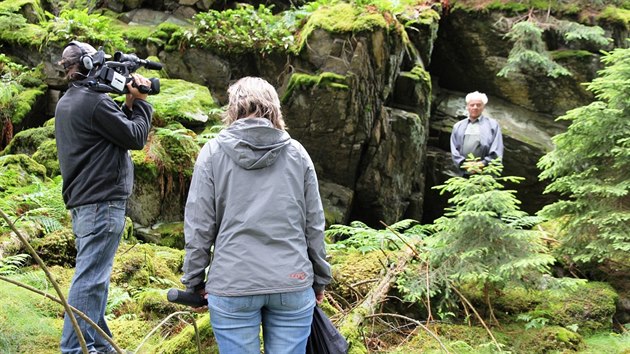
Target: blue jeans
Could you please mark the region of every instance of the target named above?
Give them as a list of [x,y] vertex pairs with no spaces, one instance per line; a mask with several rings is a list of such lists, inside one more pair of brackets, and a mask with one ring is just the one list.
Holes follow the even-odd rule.
[[[81,311],[102,328],[104,332],[111,337],[111,333],[104,318],[112,268],[114,257],[124,229],[126,201],[110,201],[81,206],[71,209],[73,229],[76,238],[75,243],[77,251],[75,272],[67,298],[69,304]],[[111,349],[111,345],[100,336],[92,327],[79,317],[75,315],[84,337],[89,351],[97,351],[106,352]],[[66,313],[64,321],[61,343],[61,352],[65,354],[77,354],[82,353],[78,338]]]
[[303,291],[271,294],[233,297],[208,295],[208,304],[212,328],[221,354],[260,354],[260,326],[262,322],[264,349],[265,354],[304,354],[311,327],[315,302],[315,297],[313,289],[309,289]]

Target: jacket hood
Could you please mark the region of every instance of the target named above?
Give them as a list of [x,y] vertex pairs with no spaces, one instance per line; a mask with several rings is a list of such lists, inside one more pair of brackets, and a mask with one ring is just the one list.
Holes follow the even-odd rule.
[[221,147],[232,160],[238,165],[245,169],[251,170],[264,168],[273,164],[277,159],[281,151],[289,144],[291,139],[288,133],[273,127],[273,125],[267,118],[243,118],[236,121],[227,128],[221,131],[217,137],[217,141]]

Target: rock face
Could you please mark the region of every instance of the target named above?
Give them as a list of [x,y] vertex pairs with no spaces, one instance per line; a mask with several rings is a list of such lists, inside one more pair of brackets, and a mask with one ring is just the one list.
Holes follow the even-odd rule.
[[[442,214],[447,197],[436,194],[432,187],[445,181],[451,168],[448,143],[452,125],[465,114],[463,98],[467,92],[477,90],[489,94],[490,102],[485,113],[500,122],[505,140],[504,174],[525,177],[523,184],[507,187],[516,189],[524,210],[533,213],[555,197],[541,194],[545,186],[538,181],[537,159],[554,147],[550,138],[566,128],[554,120],[569,109],[588,103],[592,98],[580,83],[592,80],[599,66],[598,53],[567,56],[561,61],[574,75],[555,79],[537,74],[513,74],[509,77],[496,76],[506,62],[511,45],[504,37],[502,14],[456,10],[440,18],[436,11],[425,21],[416,21],[406,32],[390,26],[386,20],[369,28],[332,30],[316,25],[308,33],[302,50],[298,54],[283,53],[235,55],[223,54],[197,47],[174,50],[153,41],[137,44],[139,56],[154,55],[160,59],[169,78],[196,84],[208,89],[209,95],[201,106],[216,109],[226,103],[226,90],[233,81],[246,75],[264,77],[279,90],[289,134],[305,146],[315,164],[329,224],[360,220],[377,227],[381,221],[390,224],[404,218],[431,221]],[[178,182],[167,188],[149,185],[153,180],[150,174],[136,176],[135,195],[130,208],[130,217],[142,225],[181,220],[192,165],[188,161],[164,176]],[[182,24],[196,13],[217,5],[212,1],[176,1],[106,0],[103,6],[120,14],[125,23],[155,26],[162,22]],[[56,66],[48,64],[58,61],[61,49],[53,46],[36,53],[27,53],[13,42],[3,46],[30,65],[42,61],[51,93],[58,93],[63,84]],[[204,112],[182,112],[182,119],[176,119],[188,132],[181,133],[173,126],[168,136],[177,141],[178,133],[193,136],[207,125]],[[54,107],[56,94],[49,94],[48,107]],[[169,118],[160,116],[162,127]]]
[[[412,102],[423,106],[416,106],[415,110],[423,115],[387,106],[388,102],[397,102],[389,97],[394,94],[395,83],[400,75],[404,51],[401,39],[394,33],[387,33],[383,30],[357,35],[334,35],[322,30],[316,30],[309,38],[309,46],[304,55],[305,63],[299,63],[299,69],[311,66],[310,72],[331,73],[339,76],[337,80],[322,84],[322,77],[310,79],[319,82],[313,85],[297,84],[286,96],[285,112],[289,120],[291,136],[302,142],[312,156],[322,179],[354,190],[353,207],[349,216],[376,226],[380,221],[392,223],[406,216],[419,219],[422,212],[423,165],[428,129],[428,100]],[[430,93],[430,86],[419,79],[410,86],[424,93],[426,98]]]
[[496,75],[506,63],[511,44],[504,36],[507,29],[500,27],[505,21],[505,15],[500,13],[469,12],[459,10],[451,13],[441,22],[434,50],[432,63],[429,69],[433,77],[438,78],[440,87],[464,92],[479,91],[504,99],[512,103],[534,111],[558,116],[569,110],[592,100],[592,95],[580,84],[591,80],[599,68],[596,54],[564,60],[563,64],[568,65],[573,75],[569,77],[551,78],[542,73],[531,72],[526,75],[521,73],[513,73],[506,77],[500,77]]
[[[520,184],[506,186],[506,188],[517,190],[517,197],[523,202],[522,209],[530,213],[535,213],[543,206],[555,200],[555,195],[543,195],[545,184],[539,181],[537,177],[540,171],[536,166],[538,159],[553,148],[552,137],[567,128],[563,123],[555,122],[552,116],[523,108],[496,97],[489,96],[489,101],[484,111],[484,115],[496,119],[500,125],[504,140],[504,175],[525,177]],[[435,105],[435,112],[432,117],[431,125],[430,154],[427,164],[430,176],[427,182],[426,198],[432,200],[432,207],[424,215],[424,221],[429,222],[440,216],[446,204],[447,197],[438,195],[437,191],[429,190],[430,186],[441,184],[452,175],[454,166],[450,157],[450,134],[453,126],[457,121],[466,117],[465,102],[465,92],[443,90],[436,96]]]

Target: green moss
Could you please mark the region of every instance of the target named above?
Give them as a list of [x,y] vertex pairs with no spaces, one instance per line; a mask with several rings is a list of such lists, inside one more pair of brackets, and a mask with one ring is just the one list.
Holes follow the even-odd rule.
[[174,185],[174,181],[184,182],[192,176],[195,161],[200,147],[195,139],[195,133],[182,127],[178,124],[174,124],[164,128],[156,128],[151,131],[149,135],[148,141],[143,150],[132,151],[132,160],[135,167],[134,174],[138,181],[143,182],[158,183],[164,192],[170,192]]
[[59,162],[57,156],[57,152],[56,141],[53,139],[42,142],[36,152],[31,156],[34,160],[46,167],[47,173],[49,177],[60,175],[60,169]]
[[431,77],[429,72],[425,70],[422,66],[418,65],[417,65],[409,72],[401,72],[400,75],[403,76],[407,77],[417,82],[421,82],[425,84],[425,85],[429,85],[429,89],[431,86]]
[[319,28],[334,33],[356,33],[366,31],[372,31],[376,29],[386,29],[390,27],[381,13],[370,13],[362,11],[361,8],[348,3],[341,2],[330,6],[322,6],[315,11],[309,18],[307,23],[303,28],[296,46],[296,52],[300,52],[307,41],[310,34],[314,30]]
[[76,257],[75,238],[72,229],[64,229],[66,228],[46,234],[43,238],[35,239],[31,241],[31,244],[38,254],[47,265],[55,265],[71,267],[74,266]]
[[137,241],[134,235],[134,231],[133,222],[130,217],[126,217],[125,220],[125,225],[121,239],[126,241],[133,242]]
[[143,43],[147,41],[151,36],[155,29],[155,26],[135,24],[134,25],[130,25],[121,21],[112,21],[111,27],[114,28],[122,33],[123,38],[134,42]]
[[184,249],[185,242],[184,237],[184,226],[183,222],[174,222],[170,223],[162,223],[156,228],[151,231],[159,236],[155,243],[162,246],[179,249]]
[[184,33],[186,32],[186,28],[170,22],[166,22],[160,24],[151,34],[146,40],[159,46],[163,46],[166,51],[175,51],[179,49],[185,40]]
[[[164,342],[156,351],[162,354],[198,354],[197,343],[195,337],[195,330],[192,325],[188,325],[176,336]],[[197,328],[201,342],[202,352],[210,354],[218,354],[218,350],[212,331],[208,313],[196,318]]]
[[589,334],[603,330],[610,330],[612,326],[612,317],[616,310],[616,303],[618,296],[612,287],[606,283],[594,282],[590,282],[579,285],[573,289],[555,289],[542,292],[540,296],[546,300],[541,302],[532,310],[527,313],[533,318],[545,318],[549,320],[548,323],[563,326],[578,325],[578,332],[581,334]]
[[618,25],[626,29],[626,30],[630,29],[630,9],[625,9],[619,8],[612,6],[607,6],[599,15],[598,19],[614,24]]
[[503,294],[494,300],[495,311],[498,312],[510,315],[515,315],[529,311],[535,308],[540,303],[543,301],[545,296],[539,290],[527,289],[521,286],[508,286],[503,289]]
[[[355,297],[357,291],[364,295],[370,290],[373,283],[365,283],[364,280],[378,278],[383,269],[381,265],[384,255],[382,252],[371,252],[363,254],[358,251],[352,251],[344,250],[331,253],[331,263],[334,279],[343,279],[343,284],[335,281],[331,284],[334,292],[348,299]],[[362,283],[362,285],[356,285],[350,288],[349,284]]]
[[25,154],[17,154],[15,155],[10,155],[0,156],[0,193],[16,187],[29,185],[30,184],[44,181],[46,174],[46,168]]
[[555,60],[560,60],[574,58],[589,58],[593,57],[593,53],[590,52],[585,50],[557,50],[551,52],[552,58]]
[[39,146],[46,141],[54,141],[55,135],[54,126],[43,126],[45,127],[31,128],[18,132],[0,155],[17,154],[24,154],[31,155],[36,152]]
[[59,353],[59,341],[63,320],[62,316],[49,316],[48,311],[42,312],[38,306],[51,301],[35,295],[31,292],[4,281],[0,281],[0,322],[2,326],[0,333],[0,353],[39,353],[46,354]]
[[195,126],[200,126],[206,123],[209,117],[209,112],[213,109],[218,108],[218,104],[214,102],[211,94],[207,87],[177,79],[163,79],[161,82],[161,92],[157,95],[149,96],[148,101],[153,105],[154,111],[153,121],[154,125],[163,127],[173,122],[178,122],[188,127]]
[[11,30],[4,30],[0,31],[0,40],[12,44],[19,46],[37,48],[44,44],[44,40],[48,32],[45,29],[38,25],[26,23],[19,23],[19,18],[8,16],[0,16],[0,26],[4,17],[8,17],[8,22],[13,23]]
[[183,261],[184,252],[179,250],[148,244],[133,244],[123,243],[119,248],[114,264],[112,274],[112,283],[125,288],[139,288],[151,286],[155,288],[167,288],[179,283],[179,274]]
[[166,296],[167,290],[149,289],[136,294],[134,297],[137,303],[138,308],[141,310],[143,318],[149,320],[155,320],[166,317],[168,315],[178,310],[178,305],[172,303],[168,301]]
[[316,87],[326,87],[338,90],[348,90],[349,86],[347,85],[345,76],[329,72],[325,72],[318,75],[312,75],[296,73],[292,75],[285,91],[281,99],[282,103],[286,103],[291,96],[296,88],[305,89]]
[[26,17],[29,17],[32,23],[38,23],[45,20],[44,12],[41,6],[39,1],[35,0],[5,0],[0,3],[0,13],[20,13]]
[[[151,332],[155,324],[155,323],[141,319],[127,318],[117,318],[112,320],[107,321],[109,327],[117,344],[121,348],[127,348],[130,350],[137,347],[143,340],[146,335]],[[153,336],[146,342],[143,345],[137,353],[157,353],[155,348],[162,339],[158,330],[157,334]]]

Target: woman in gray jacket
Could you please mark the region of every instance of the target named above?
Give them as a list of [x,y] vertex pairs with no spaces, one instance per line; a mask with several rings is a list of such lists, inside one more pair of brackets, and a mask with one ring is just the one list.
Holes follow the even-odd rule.
[[226,354],[260,353],[259,331],[262,323],[265,354],[304,353],[309,334],[315,304],[322,301],[324,288],[331,280],[330,267],[325,258],[324,232],[325,220],[314,166],[304,147],[286,133],[277,91],[262,78],[244,77],[228,88],[229,101],[224,120],[227,128],[203,147],[196,162],[185,211],[185,254],[183,283],[188,290],[207,294],[212,327],[221,353]]

